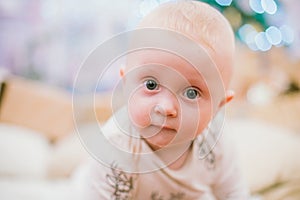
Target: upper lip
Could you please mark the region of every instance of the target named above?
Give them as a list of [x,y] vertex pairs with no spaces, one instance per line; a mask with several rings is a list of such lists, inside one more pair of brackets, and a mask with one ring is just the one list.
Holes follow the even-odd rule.
[[175,129],[168,126],[163,126],[160,128],[169,129],[175,130]]
[[177,130],[171,126],[165,125],[154,125],[162,129],[176,130],[175,131]]

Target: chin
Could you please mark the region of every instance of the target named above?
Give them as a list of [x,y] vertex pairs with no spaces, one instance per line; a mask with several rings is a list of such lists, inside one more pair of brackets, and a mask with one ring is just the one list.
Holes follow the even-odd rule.
[[171,143],[170,142],[162,143],[160,142],[156,143],[158,142],[154,142],[150,140],[151,141],[146,140],[147,144],[151,147],[152,150],[158,150],[167,146]]

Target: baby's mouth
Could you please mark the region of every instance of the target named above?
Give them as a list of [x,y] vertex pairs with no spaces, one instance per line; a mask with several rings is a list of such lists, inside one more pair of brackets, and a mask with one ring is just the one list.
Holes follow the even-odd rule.
[[152,125],[154,126],[160,130],[161,131],[170,131],[177,132],[177,130],[171,126],[163,125]]
[[161,129],[166,130],[175,131],[177,130],[169,127],[162,126],[164,127],[161,127]]

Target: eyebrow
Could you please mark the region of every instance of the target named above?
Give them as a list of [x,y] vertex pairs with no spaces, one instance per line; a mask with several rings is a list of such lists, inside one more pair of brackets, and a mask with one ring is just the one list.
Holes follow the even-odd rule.
[[149,74],[160,75],[158,74],[160,73],[155,70],[147,68],[141,67],[138,72],[137,75],[138,77],[145,76],[144,74],[145,72]]
[[203,78],[201,75],[201,78],[198,78],[192,77],[186,80],[190,83],[191,86],[195,86],[200,88],[198,89],[203,89],[208,88],[207,83]]

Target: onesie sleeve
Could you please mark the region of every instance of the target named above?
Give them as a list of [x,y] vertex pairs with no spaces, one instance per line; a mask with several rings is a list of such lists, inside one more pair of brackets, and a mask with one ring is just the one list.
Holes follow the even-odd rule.
[[[135,191],[135,187],[137,179],[135,174],[123,172],[117,162],[122,159],[121,155],[115,155],[115,152],[106,149],[105,152],[107,158],[113,158],[107,160],[107,163],[102,162],[91,156],[82,168],[79,173],[81,178],[78,179],[80,183],[79,185],[80,195],[82,200],[92,200],[115,199],[132,199],[133,193]],[[106,137],[105,143],[110,143],[115,145],[119,148],[127,148],[128,143],[127,138],[129,136],[124,136],[124,134],[121,134],[119,129],[114,123],[112,118],[100,129],[102,130],[101,134]],[[108,147],[103,146],[104,142],[102,141],[94,145],[98,145],[101,151]],[[94,137],[99,140],[104,138],[100,137],[100,138]]]
[[116,199],[131,199],[134,187],[135,181],[134,176],[124,172],[116,169],[114,165],[108,167],[96,161],[91,159],[87,165],[86,165],[82,171],[81,179],[80,187],[81,185],[80,191],[81,190],[80,194],[81,198],[79,199],[90,200]]
[[82,189],[83,187],[82,194],[82,199],[90,200],[111,199],[110,197],[113,192],[112,188],[107,183],[106,178],[106,174],[108,174],[109,170],[107,167],[103,166],[99,163],[98,162],[91,159],[89,161],[85,167],[84,171]]

